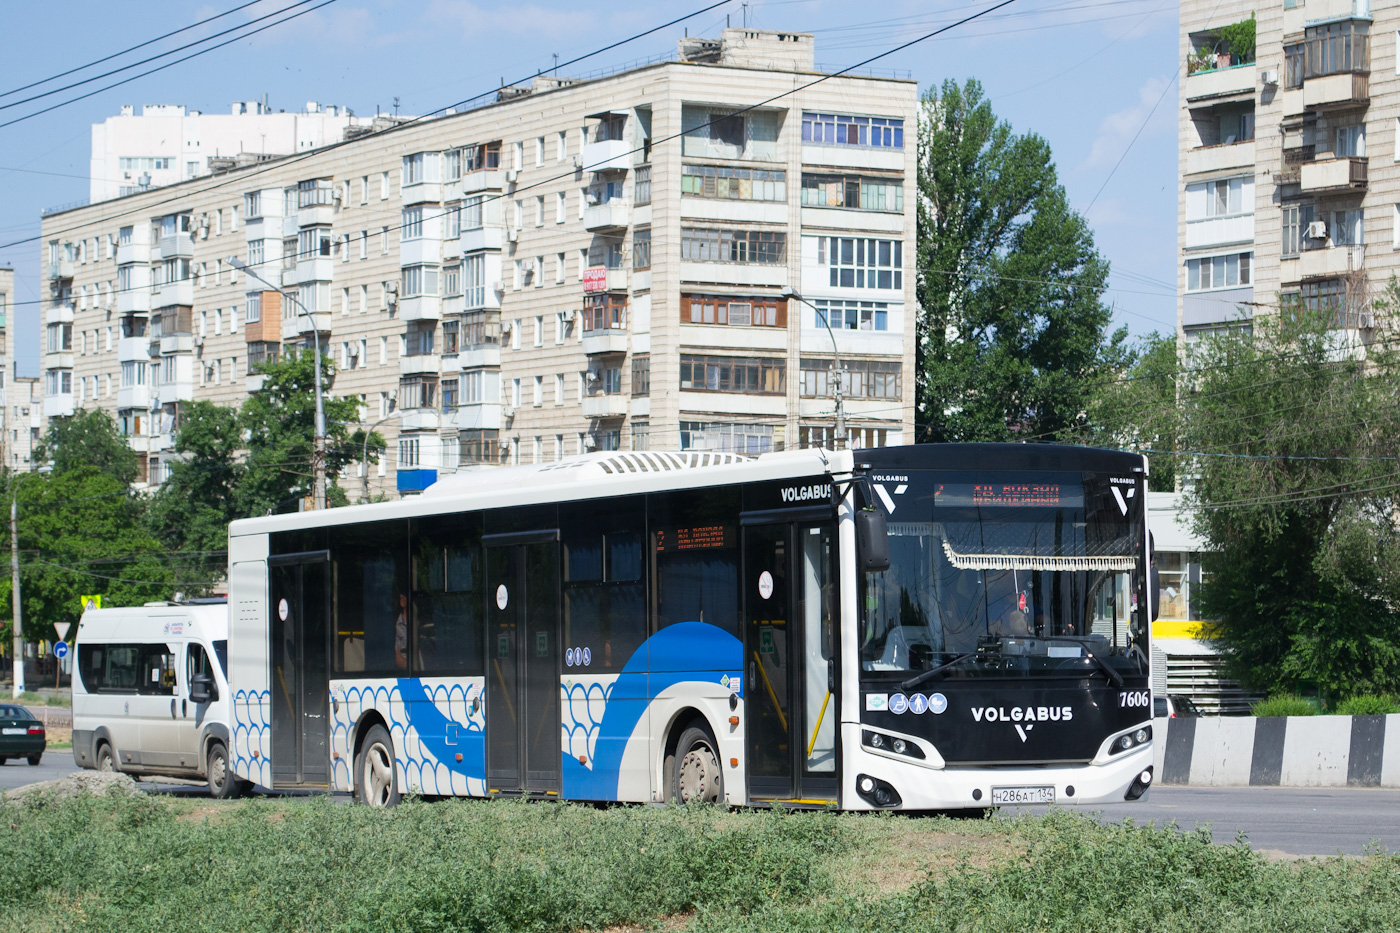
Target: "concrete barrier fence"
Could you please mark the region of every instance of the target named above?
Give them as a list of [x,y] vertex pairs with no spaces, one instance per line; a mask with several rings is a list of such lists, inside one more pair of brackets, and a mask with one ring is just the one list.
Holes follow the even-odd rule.
[[1199,786],[1400,787],[1400,715],[1380,716],[1240,717],[1182,717],[1153,720],[1158,783]]

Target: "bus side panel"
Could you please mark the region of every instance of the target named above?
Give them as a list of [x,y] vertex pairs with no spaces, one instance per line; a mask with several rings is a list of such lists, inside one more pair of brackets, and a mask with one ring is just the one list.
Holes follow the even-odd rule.
[[484,708],[481,703],[484,676],[452,678],[381,678],[332,681],[331,764],[333,789],[351,791],[357,778],[353,773],[354,744],[367,713],[375,713],[387,724],[393,743],[399,785],[402,791],[432,795],[485,796]]
[[[229,582],[229,665],[228,678],[232,703],[231,767],[237,777],[267,787],[272,785],[271,757],[268,609],[267,604],[268,580],[266,560],[251,560],[231,563]],[[231,539],[231,557],[235,553],[233,544],[240,539]],[[267,538],[261,537],[265,549]]]
[[[724,757],[741,757],[742,735],[735,736],[723,717],[728,715],[727,700],[731,693],[742,695],[742,646],[735,636],[713,625],[692,621],[667,626],[646,640],[614,678],[601,675],[566,677],[560,689],[566,702],[562,713],[564,750],[562,764],[563,796],[570,799],[599,800],[649,800],[660,773],[658,760],[665,741],[665,731],[683,709],[693,708],[705,713]],[[735,781],[729,791],[743,793],[741,782]]]

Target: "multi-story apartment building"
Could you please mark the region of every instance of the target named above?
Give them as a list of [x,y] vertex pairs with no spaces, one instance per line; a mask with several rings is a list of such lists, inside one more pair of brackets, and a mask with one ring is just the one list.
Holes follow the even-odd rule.
[[[338,366],[333,392],[361,400],[362,419],[392,441],[372,490],[417,492],[443,471],[478,464],[543,462],[594,449],[703,449],[757,452],[833,441],[833,340],[839,344],[850,443],[873,446],[910,441],[913,419],[916,85],[909,81],[843,75],[802,90],[813,73],[813,39],[801,34],[726,29],[723,40],[688,40],[676,59],[590,80],[537,78],[531,86],[504,88],[482,106],[332,147],[43,218],[50,300],[45,311],[45,415],[52,418],[95,404],[112,412],[159,482],[183,405],[196,398],[237,405],[258,382],[254,366],[317,334]],[[245,261],[257,277],[238,271],[229,258]]]
[[[1362,343],[1375,336],[1371,300],[1400,266],[1400,138],[1400,71],[1395,60],[1400,10],[1391,4],[1372,9],[1368,0],[1286,0],[1264,7],[1236,0],[1184,0],[1181,9],[1180,54],[1186,76],[1181,83],[1179,129],[1179,321],[1182,340],[1217,328],[1250,326],[1252,318],[1293,302],[1335,311],[1338,328],[1355,332]],[[1252,55],[1227,48],[1229,26],[1255,17],[1256,47]]]
[[340,106],[307,102],[303,112],[273,111],[265,101],[236,101],[228,114],[205,113],[178,105],[145,105],[139,116],[132,105],[123,105],[119,114],[91,126],[90,200],[96,202],[182,181],[237,165],[310,150],[340,141],[348,134],[371,132],[375,118],[356,117]]
[[16,471],[28,471],[38,467],[33,461],[33,449],[39,440],[43,426],[42,409],[43,402],[41,380],[37,377],[18,376],[12,366],[10,377],[5,380],[4,446],[5,462],[10,469]]

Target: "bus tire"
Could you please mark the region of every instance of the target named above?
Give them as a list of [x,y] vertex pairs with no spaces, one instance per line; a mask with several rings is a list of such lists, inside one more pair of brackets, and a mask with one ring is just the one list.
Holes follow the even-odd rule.
[[102,772],[113,772],[119,770],[116,764],[116,760],[109,744],[104,742],[99,745],[95,758],[95,766],[97,771]]
[[355,761],[355,795],[360,802],[370,807],[392,807],[400,802],[401,794],[397,786],[396,768],[391,736],[383,726],[376,724],[369,729]]
[[676,747],[671,793],[671,798],[683,804],[697,801],[721,804],[725,799],[721,761],[716,743],[709,730],[701,726],[690,726],[682,732]]
[[241,788],[240,783],[232,774],[229,767],[227,751],[222,742],[214,742],[210,746],[206,764],[206,775],[209,792],[212,798],[220,800],[234,799],[240,795]]

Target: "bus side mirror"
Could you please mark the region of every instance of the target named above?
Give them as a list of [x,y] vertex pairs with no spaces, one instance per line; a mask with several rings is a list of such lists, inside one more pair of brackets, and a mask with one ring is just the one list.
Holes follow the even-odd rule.
[[887,522],[883,512],[871,509],[863,509],[856,512],[856,531],[857,559],[862,573],[879,573],[890,569],[890,559]]
[[1148,595],[1151,621],[1157,621],[1160,611],[1160,589],[1161,583],[1159,570],[1154,566],[1150,568],[1149,581],[1149,591]]

